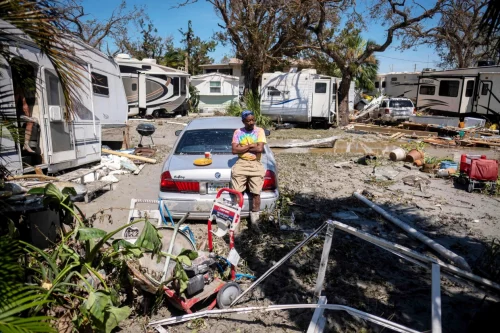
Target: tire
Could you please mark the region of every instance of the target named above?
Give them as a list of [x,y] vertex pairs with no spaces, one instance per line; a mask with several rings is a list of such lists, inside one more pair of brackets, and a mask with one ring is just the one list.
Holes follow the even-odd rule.
[[242,291],[238,283],[234,282],[230,282],[228,283],[227,283],[221,288],[217,294],[216,300],[217,302],[217,306],[221,309],[229,308],[229,307],[234,300],[242,293]]
[[155,118],[159,118],[160,116],[160,110],[156,109],[158,110],[154,110],[152,114],[152,117]]
[[471,181],[469,181],[467,189],[467,192],[472,193],[474,189],[474,183]]

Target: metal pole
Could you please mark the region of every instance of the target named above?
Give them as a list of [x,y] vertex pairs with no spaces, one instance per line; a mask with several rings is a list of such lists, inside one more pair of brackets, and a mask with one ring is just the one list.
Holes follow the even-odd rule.
[[329,257],[329,253],[331,248],[333,233],[335,228],[332,221],[328,219],[327,223],[328,223],[323,249],[320,265],[319,267],[315,290],[314,294],[319,301],[323,287],[324,280]]
[[432,308],[432,333],[442,333],[441,308],[440,280],[440,265],[433,263],[432,266],[432,282],[431,286]]
[[234,300],[230,305],[230,307],[235,306],[242,297],[255,287],[266,278],[275,270],[280,266],[294,254],[303,246],[313,238],[321,231],[327,226],[327,222],[323,222],[321,226],[310,234],[310,235],[299,244],[290,252],[286,255],[279,261],[276,263],[267,271],[253,283]]

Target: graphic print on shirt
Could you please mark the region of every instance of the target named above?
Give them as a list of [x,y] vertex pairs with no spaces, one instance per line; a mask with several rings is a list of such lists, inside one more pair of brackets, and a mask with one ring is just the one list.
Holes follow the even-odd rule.
[[[253,131],[247,131],[243,128],[237,129],[234,133],[232,142],[244,146],[255,143],[266,143],[266,139],[264,130],[258,127],[254,127]],[[261,154],[256,154],[249,152],[247,152],[242,154],[238,154],[239,158],[250,161],[257,160],[261,160]]]

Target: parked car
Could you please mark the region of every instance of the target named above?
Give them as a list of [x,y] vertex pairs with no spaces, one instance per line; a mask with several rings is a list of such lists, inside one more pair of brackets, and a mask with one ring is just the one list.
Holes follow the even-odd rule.
[[390,98],[382,100],[378,108],[375,108],[371,113],[370,118],[380,120],[384,122],[393,122],[409,120],[409,117],[413,115],[416,111],[415,107],[413,103],[410,99],[406,98]]
[[[238,156],[232,154],[232,139],[235,129],[243,127],[242,119],[235,117],[214,117],[196,119],[192,121],[183,130],[175,132],[178,138],[171,152],[165,160],[162,170],[160,184],[159,198],[167,207],[174,218],[181,218],[186,212],[190,213],[189,219],[208,219],[218,189],[230,186],[231,168],[237,160]],[[261,160],[266,170],[263,188],[261,195],[261,210],[273,208],[278,197],[277,174],[276,163],[272,152],[266,143]],[[205,152],[212,152],[212,164],[205,166],[197,166],[193,164],[194,160],[203,157]],[[245,194],[242,217],[249,217],[249,203],[247,194]],[[269,135],[268,130],[265,135]],[[228,199],[230,195],[225,195]]]

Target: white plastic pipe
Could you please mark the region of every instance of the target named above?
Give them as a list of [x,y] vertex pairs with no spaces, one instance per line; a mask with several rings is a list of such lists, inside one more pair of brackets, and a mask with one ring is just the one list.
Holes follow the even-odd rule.
[[391,215],[358,192],[354,192],[355,197],[380,214],[385,218],[398,226],[406,232],[411,236],[419,240],[431,248],[435,251],[448,259],[454,263],[461,268],[467,271],[471,271],[470,267],[464,258],[447,249],[433,240],[419,232],[414,228],[405,223],[399,219]]

